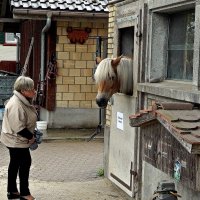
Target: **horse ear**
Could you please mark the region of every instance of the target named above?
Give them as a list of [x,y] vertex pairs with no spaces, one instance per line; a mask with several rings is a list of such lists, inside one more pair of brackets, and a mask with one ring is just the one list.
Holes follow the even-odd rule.
[[120,56],[115,59],[111,61],[111,65],[114,67],[118,67],[116,66],[118,65],[120,61],[123,56],[122,55]]
[[103,59],[100,57],[96,57],[96,63],[99,64]]

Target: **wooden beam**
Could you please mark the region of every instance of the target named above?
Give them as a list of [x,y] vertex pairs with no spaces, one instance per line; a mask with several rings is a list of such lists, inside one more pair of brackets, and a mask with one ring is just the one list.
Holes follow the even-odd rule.
[[1,23],[0,24],[0,32],[3,32],[3,25],[5,24]]
[[0,16],[5,16],[6,12],[7,0],[2,0],[1,11]]
[[5,18],[0,18],[0,23],[18,23],[21,21],[19,19]]

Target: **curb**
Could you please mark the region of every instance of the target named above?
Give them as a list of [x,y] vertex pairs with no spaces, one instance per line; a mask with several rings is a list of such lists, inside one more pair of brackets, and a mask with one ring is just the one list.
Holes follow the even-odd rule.
[[88,142],[97,141],[102,141],[103,143],[104,139],[105,138],[101,137],[94,138],[90,141],[87,141],[91,138],[89,137],[52,137],[50,138],[43,138],[43,139],[42,141],[47,143],[50,142],[56,142],[71,141],[84,141]]

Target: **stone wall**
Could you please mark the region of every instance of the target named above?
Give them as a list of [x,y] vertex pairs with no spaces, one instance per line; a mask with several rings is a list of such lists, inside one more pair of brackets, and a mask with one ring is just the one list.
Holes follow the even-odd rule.
[[[57,54],[58,70],[58,75],[56,81],[57,86],[56,99],[56,108],[97,108],[96,104],[95,99],[97,92],[97,88],[93,79],[93,69],[95,65],[96,41],[95,37],[100,36],[107,37],[107,23],[98,22],[69,22],[61,21],[57,23],[57,43],[56,50]],[[77,29],[91,28],[91,32],[89,35],[89,39],[83,44],[72,44],[67,36],[67,27],[71,27]]]
[[[113,48],[114,44],[114,27],[115,23],[116,7],[114,5],[110,5],[109,8],[109,12],[108,29],[108,57],[113,57],[114,52]],[[110,103],[109,103],[106,110],[106,125],[109,126],[111,125],[111,119],[112,111]]]

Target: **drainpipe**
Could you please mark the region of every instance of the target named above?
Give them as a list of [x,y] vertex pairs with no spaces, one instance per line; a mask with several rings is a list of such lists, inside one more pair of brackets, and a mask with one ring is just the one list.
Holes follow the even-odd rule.
[[14,37],[17,41],[16,56],[16,72],[18,73],[20,69],[19,63],[20,59],[20,38],[15,32]]
[[[47,14],[47,19],[45,27],[42,29],[41,38],[41,61],[40,76],[40,81],[43,82],[45,78],[44,70],[45,58],[45,34],[49,29],[51,25],[51,21],[52,13],[50,12],[48,13]],[[41,90],[43,90],[43,84],[40,85],[42,86]]]

